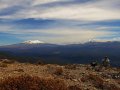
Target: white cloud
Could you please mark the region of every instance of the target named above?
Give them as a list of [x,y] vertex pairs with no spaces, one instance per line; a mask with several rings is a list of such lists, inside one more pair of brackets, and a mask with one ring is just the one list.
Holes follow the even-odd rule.
[[[33,4],[31,5],[37,5],[50,3],[54,2],[65,1],[69,1],[67,0],[34,0]],[[72,0],[68,0],[70,1]]]
[[[64,29],[60,28],[59,29],[39,30],[33,30],[25,31],[22,33],[27,33],[27,37],[26,35],[25,38],[26,39],[37,39],[49,42],[50,43],[59,43],[57,44],[66,43],[75,43],[79,42],[83,43],[81,42],[86,42],[90,40],[95,39],[99,37],[108,36],[112,34],[113,34],[113,32],[103,31],[88,30],[84,29],[79,29],[81,28],[77,29],[69,29],[71,28],[67,29],[68,28]],[[29,36],[30,33],[32,33],[32,36]],[[42,32],[42,36],[38,34],[41,34]],[[20,37],[23,39],[25,37]],[[47,35],[49,36],[46,36]]]
[[0,0],[0,9],[6,8],[10,9],[8,8],[16,5],[17,7],[17,5],[21,5],[21,6],[26,4],[28,2],[32,0]]
[[[22,39],[37,39],[49,42],[56,43],[62,43],[69,42],[67,43],[80,42],[84,42],[95,39],[99,39],[99,37],[105,37],[113,35],[118,35],[116,31],[112,32],[108,29],[117,29],[120,27],[112,27],[100,26],[96,26],[92,24],[94,26],[87,26],[84,25],[80,27],[75,26],[80,23],[95,21],[114,20],[119,20],[120,18],[120,5],[119,7],[120,0],[94,0],[90,2],[86,3],[76,3],[64,5],[54,5],[50,7],[50,6],[43,8],[44,4],[47,4],[55,2],[73,1],[75,0],[15,0],[0,0],[0,11],[1,11],[5,8],[9,9],[9,7],[15,6],[20,5],[18,6],[25,7],[20,10],[17,11],[11,15],[10,15],[0,16],[0,18],[8,19],[6,18],[13,19],[24,19],[28,18],[41,19],[65,19],[62,21],[71,20],[72,20],[69,25],[61,22],[62,24],[60,27],[58,24],[58,26],[47,29],[42,30],[40,29],[27,30],[19,29],[18,27],[11,24],[10,25],[4,24],[6,25],[0,25],[0,32],[13,34],[17,35],[15,36]],[[119,40],[119,36],[111,37],[115,40]],[[74,22],[78,21],[78,23],[76,23]]]
[[39,18],[43,18],[48,19],[46,18],[53,19],[61,19],[76,20],[94,21],[105,20],[107,20],[120,19],[120,11],[118,7],[116,8],[115,8],[118,3],[120,3],[120,1],[118,0],[111,1],[107,0],[103,0],[99,1],[96,1],[84,4],[72,4],[68,6],[61,6],[53,8],[49,8],[48,10],[43,11],[43,13],[36,12],[36,13],[31,14],[31,17]]
[[0,25],[0,32],[5,33],[13,31],[12,28],[14,28],[10,25]]
[[89,41],[92,41],[102,42],[113,41],[120,41],[120,37],[115,37],[117,38],[113,38],[105,39],[106,38],[102,39],[93,39]]
[[[56,28],[42,29],[34,29],[26,30],[22,30],[13,26],[7,25],[9,26],[0,26],[1,30],[0,28],[0,32],[11,34],[15,36],[20,39],[25,40],[40,40],[50,43],[56,43],[60,44],[67,43],[77,43],[81,42],[80,43],[89,41],[90,40],[94,40],[98,39],[97,40],[102,37],[110,37],[112,35],[117,35],[117,32],[111,32],[108,30],[104,29],[104,27],[99,28],[97,27],[93,29],[93,28],[90,29],[89,27],[85,28],[80,27],[78,28],[77,28],[73,27],[75,28],[68,27],[64,28],[66,27],[61,28],[61,27]],[[118,37],[116,37],[116,39],[117,41]],[[111,37],[114,38],[115,38],[115,37]],[[107,28],[106,26],[105,28]]]
[[47,18],[52,19],[63,19],[74,20],[93,21],[109,20],[120,19],[120,11],[115,10],[103,9],[96,7],[89,7],[83,6],[82,8],[79,4],[78,6],[74,5],[76,6],[62,7],[57,7],[53,9],[52,7],[52,9],[48,9],[48,10],[42,13],[41,14],[37,12],[33,14],[30,15],[30,17],[35,18],[42,18],[49,19]]
[[[5,16],[1,16],[1,18],[13,18],[11,19],[18,18],[31,18],[40,19],[38,18],[47,19],[60,19],[75,20],[90,21],[94,21],[111,20],[115,20],[120,19],[120,12],[119,7],[120,9],[119,5],[120,1],[118,0],[102,0],[98,1],[100,0],[94,1],[94,0],[90,2],[86,3],[82,3],[81,5],[81,3],[75,4],[75,3],[67,5],[68,6],[62,5],[56,6],[52,5],[55,7],[47,7],[46,5],[46,9],[44,9],[41,7],[35,7],[36,3],[38,5],[47,4],[53,2],[61,2],[61,0],[33,0],[35,1],[25,1],[27,2],[31,2],[31,4],[27,5],[29,6],[23,9],[24,10],[19,11],[12,15]],[[14,4],[21,4],[25,2],[24,0],[20,1],[22,2],[14,1]],[[62,0],[63,1],[69,1],[67,0]],[[3,7],[5,6],[3,2]],[[9,3],[10,3],[10,1],[12,2],[12,0],[10,0]],[[73,0],[69,0],[71,1]]]

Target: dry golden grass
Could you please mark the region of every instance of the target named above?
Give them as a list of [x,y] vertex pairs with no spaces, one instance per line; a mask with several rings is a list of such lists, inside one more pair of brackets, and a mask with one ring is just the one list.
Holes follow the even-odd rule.
[[87,77],[83,77],[82,76],[81,81],[84,82],[88,81],[88,77],[86,76]]
[[104,79],[98,76],[93,74],[89,74],[88,78],[89,76],[89,80],[90,79],[94,81],[95,81],[94,84],[95,86],[99,88],[103,88],[104,84]]
[[45,78],[41,78],[36,76],[32,77],[34,76],[25,75],[21,75],[23,76],[14,77],[10,77],[6,78],[5,79],[0,81],[0,90],[67,90],[67,86],[66,85],[62,79]]
[[54,74],[58,75],[62,75],[64,70],[63,69],[62,67],[56,67],[55,72],[54,70]]
[[76,86],[70,86],[69,85],[68,90],[82,90],[80,87],[75,85]]
[[[16,62],[12,64],[6,63],[7,62],[3,63],[2,60],[0,63],[2,63],[0,69],[0,90],[120,90],[120,85],[119,87],[120,81],[119,83],[119,78],[115,79],[111,77],[114,75],[119,74],[119,71],[116,69],[106,70],[100,71],[100,72],[90,69],[86,70],[86,69],[88,65],[70,65],[64,66],[53,64],[49,64],[41,65],[41,63],[37,64],[39,65],[27,63],[22,63]],[[48,77],[50,78],[47,78]]]
[[13,71],[21,72],[24,72],[24,70],[22,69],[17,69]]
[[92,74],[91,73],[88,77],[93,80],[94,80],[94,85],[99,88],[109,90],[120,90],[120,87],[115,84],[116,83],[111,83],[107,82],[102,78],[96,75]]
[[10,60],[6,59],[1,61],[3,62],[1,63],[12,64],[16,62],[14,60]]
[[72,64],[67,64],[69,65],[65,65],[66,70],[67,69],[70,69],[75,70],[77,66],[78,65]]
[[1,63],[0,61],[0,67],[6,67],[9,66],[5,63]]
[[64,72],[64,68],[62,66],[56,65],[47,64],[47,71],[52,74],[58,75],[62,75]]

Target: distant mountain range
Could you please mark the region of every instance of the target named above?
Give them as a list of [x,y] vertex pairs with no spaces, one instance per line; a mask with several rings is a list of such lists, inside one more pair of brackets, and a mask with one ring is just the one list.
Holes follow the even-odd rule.
[[89,63],[95,60],[99,60],[97,61],[101,62],[101,59],[105,57],[103,56],[108,56],[110,58],[112,65],[116,66],[120,66],[120,42],[116,41],[112,42],[89,42],[82,44],[74,44],[64,45],[60,45],[45,43],[35,40],[37,41],[29,41],[17,44],[2,46],[0,46],[0,52],[3,53],[8,53],[6,54],[10,57],[13,57],[17,59],[22,62],[33,62],[31,63],[38,61],[36,60],[41,60],[46,63],[56,63],[60,64],[77,63]]

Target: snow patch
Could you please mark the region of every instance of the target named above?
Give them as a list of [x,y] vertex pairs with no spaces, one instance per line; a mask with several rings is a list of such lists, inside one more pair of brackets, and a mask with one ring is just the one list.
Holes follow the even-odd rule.
[[35,40],[29,40],[22,43],[29,44],[40,44],[45,43],[43,41]]

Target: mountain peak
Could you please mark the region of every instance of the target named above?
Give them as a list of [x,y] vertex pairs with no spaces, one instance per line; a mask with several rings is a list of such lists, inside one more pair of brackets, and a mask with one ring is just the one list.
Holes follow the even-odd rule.
[[22,43],[29,44],[40,44],[45,43],[43,41],[35,40],[27,40],[29,41],[25,41]]

